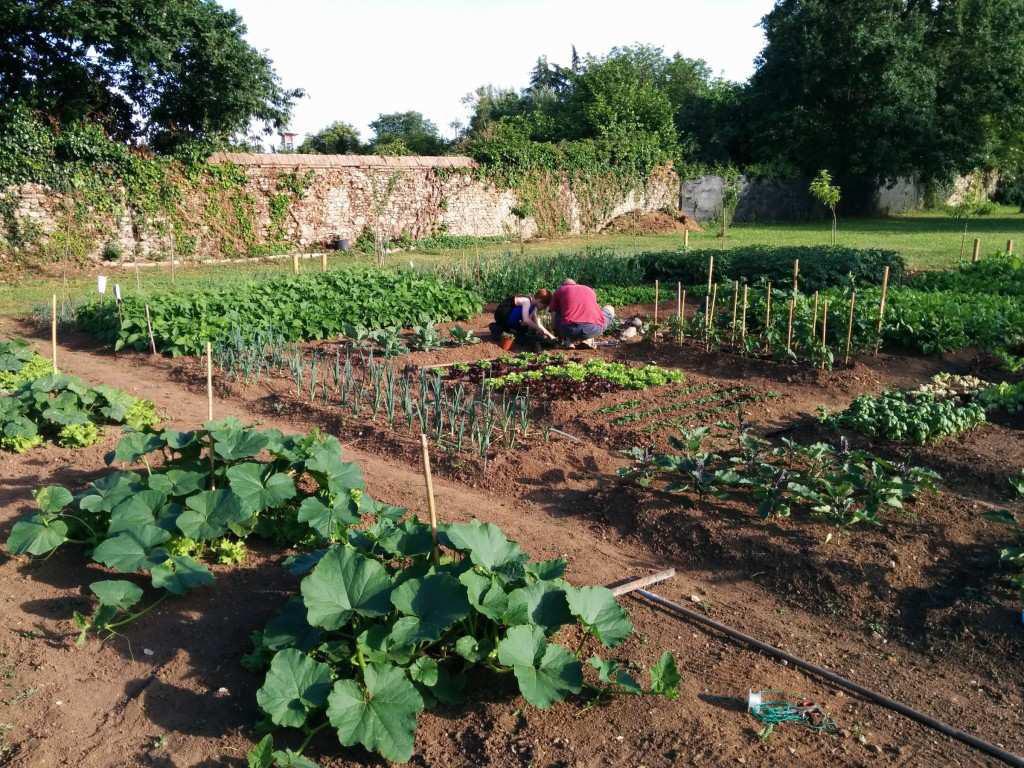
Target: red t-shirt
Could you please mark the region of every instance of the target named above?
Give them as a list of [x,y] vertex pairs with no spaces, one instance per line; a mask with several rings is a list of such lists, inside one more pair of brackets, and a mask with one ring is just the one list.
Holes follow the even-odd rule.
[[588,324],[604,325],[605,318],[598,304],[595,291],[588,286],[576,284],[560,286],[553,295],[549,307],[550,312],[558,314],[560,323]]

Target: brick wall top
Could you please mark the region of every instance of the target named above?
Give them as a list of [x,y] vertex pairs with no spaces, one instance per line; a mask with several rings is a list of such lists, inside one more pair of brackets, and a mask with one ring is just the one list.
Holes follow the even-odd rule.
[[234,153],[217,152],[208,159],[210,163],[230,162],[237,165],[273,168],[294,168],[298,167],[313,168],[363,167],[406,168],[472,168],[477,166],[473,159],[463,156],[388,156],[366,155],[284,154]]

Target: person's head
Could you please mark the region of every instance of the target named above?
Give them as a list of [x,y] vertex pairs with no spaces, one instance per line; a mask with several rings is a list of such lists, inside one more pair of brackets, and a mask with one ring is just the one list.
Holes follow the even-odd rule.
[[541,288],[536,293],[533,300],[539,305],[545,307],[549,305],[552,293],[547,288]]

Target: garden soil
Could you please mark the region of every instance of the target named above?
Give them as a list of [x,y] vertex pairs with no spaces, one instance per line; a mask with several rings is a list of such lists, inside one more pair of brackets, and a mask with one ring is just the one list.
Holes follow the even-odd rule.
[[[889,515],[883,528],[840,529],[804,518],[762,521],[748,508],[724,501],[682,509],[678,501],[618,482],[623,435],[600,424],[593,411],[637,395],[621,391],[593,400],[553,402],[549,418],[578,442],[559,437],[497,457],[487,468],[438,457],[437,500],[443,520],[479,518],[498,524],[535,558],[562,556],[569,561],[568,578],[578,583],[607,583],[673,566],[678,575],[653,591],[1012,750],[1024,754],[1023,648],[1018,604],[993,580],[1004,532],[979,515],[1008,501],[1004,477],[1024,464],[1024,440],[1009,426],[989,425],[931,448],[892,452],[939,469],[946,478],[941,495],[927,494],[901,516]],[[250,633],[274,614],[296,582],[279,566],[286,553],[256,547],[244,567],[215,567],[217,584],[163,604],[115,638],[75,647],[70,615],[91,608],[86,586],[103,572],[69,548],[42,562],[5,557],[0,566],[0,597],[5,605],[0,643],[0,763],[20,767],[240,766],[256,737],[258,677],[239,666]],[[505,689],[488,687],[477,704],[421,716],[413,766],[517,766],[838,765],[982,766],[994,762],[954,741],[703,629],[666,615],[634,598],[622,598],[638,632],[612,655],[648,666],[666,649],[676,654],[683,680],[678,700],[629,696],[590,706],[568,701],[542,713]],[[705,380],[775,391],[781,396],[758,404],[750,417],[760,431],[811,439],[821,434],[813,416],[816,407],[840,408],[858,393],[923,382],[939,367],[932,361],[881,356],[829,375],[678,348],[634,346],[601,350],[605,357],[679,365],[693,382]],[[339,435],[349,459],[361,464],[372,496],[426,514],[415,439],[295,401],[282,381],[247,388],[219,382],[215,413],[295,432],[318,426]],[[204,376],[198,361],[106,354],[78,337],[61,346],[61,370],[152,399],[173,426],[190,426],[206,418]],[[77,487],[102,472],[103,456],[117,441],[111,430],[102,444],[76,452],[48,446],[22,456],[0,455],[0,536],[28,509],[33,488],[56,483]],[[825,706],[841,730],[834,736],[782,725],[764,739],[744,707],[748,690],[771,688],[799,694]],[[381,765],[379,759],[325,737],[310,750],[323,766]],[[498,348],[487,342],[476,347],[413,355],[401,361],[427,365],[497,356]]]

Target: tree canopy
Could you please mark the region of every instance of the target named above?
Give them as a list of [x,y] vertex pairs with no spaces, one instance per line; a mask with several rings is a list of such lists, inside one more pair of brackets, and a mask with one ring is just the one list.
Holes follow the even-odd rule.
[[447,144],[435,124],[416,111],[382,114],[370,124],[370,128],[375,133],[369,149],[370,153],[393,154],[440,155],[445,153]]
[[87,120],[101,124],[110,136],[125,141],[145,141],[157,149],[169,148],[187,140],[224,140],[258,122],[269,132],[286,125],[293,103],[303,92],[283,88],[268,57],[244,41],[245,27],[238,15],[219,6],[214,0],[64,0],[18,0],[0,5],[0,103],[20,103],[61,124]]
[[336,121],[317,132],[308,136],[296,150],[301,153],[322,154],[362,154],[365,150],[358,132],[351,124],[340,121]]

